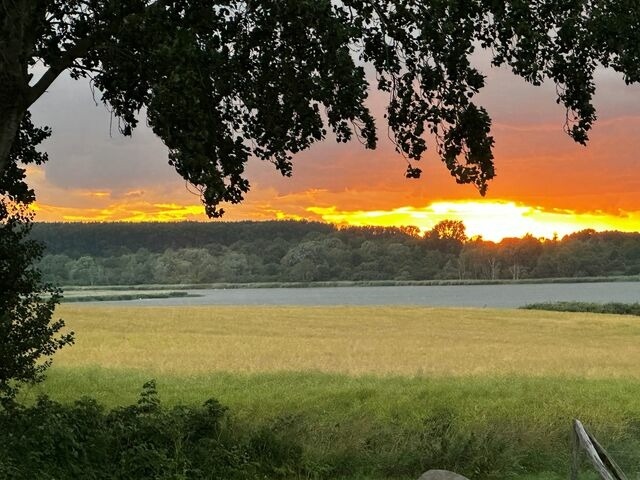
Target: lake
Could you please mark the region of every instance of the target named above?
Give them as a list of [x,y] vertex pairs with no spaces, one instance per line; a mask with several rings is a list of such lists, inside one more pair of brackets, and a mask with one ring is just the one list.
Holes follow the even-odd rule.
[[224,305],[409,305],[467,307],[514,308],[530,303],[568,301],[594,302],[598,303],[615,302],[632,303],[640,301],[640,282],[604,282],[598,283],[513,284],[487,285],[419,286],[331,287],[297,288],[254,288],[187,290],[191,294],[200,296],[182,298],[146,299],[115,302],[90,302],[104,305],[143,306]]

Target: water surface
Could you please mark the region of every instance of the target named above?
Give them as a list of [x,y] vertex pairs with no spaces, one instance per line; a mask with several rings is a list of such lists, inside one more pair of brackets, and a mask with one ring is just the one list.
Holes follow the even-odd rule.
[[114,305],[133,306],[243,305],[413,305],[467,307],[514,308],[531,303],[565,301],[594,302],[598,303],[615,302],[632,303],[640,301],[640,282],[604,282],[596,283],[515,284],[483,285],[419,286],[329,287],[295,288],[253,288],[188,290],[189,294],[200,295],[196,297],[154,299],[144,299],[114,302],[108,301],[95,303]]

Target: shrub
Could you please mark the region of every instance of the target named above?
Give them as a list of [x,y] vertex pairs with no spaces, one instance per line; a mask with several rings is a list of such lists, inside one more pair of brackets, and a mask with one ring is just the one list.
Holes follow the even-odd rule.
[[524,309],[574,312],[583,312],[609,314],[619,314],[640,316],[640,303],[619,303],[613,302],[601,304],[599,303],[577,302],[552,302],[548,303],[540,303],[530,304],[520,307]]
[[264,429],[246,438],[234,433],[230,427],[227,409],[214,400],[209,400],[201,407],[176,406],[170,409],[163,408],[159,402],[154,382],[145,383],[138,404],[106,411],[92,399],[82,399],[67,407],[42,396],[31,407],[14,404],[0,410],[0,479],[87,479],[104,480],[113,479],[144,480],[280,478],[293,475],[301,470],[302,448],[274,431]]

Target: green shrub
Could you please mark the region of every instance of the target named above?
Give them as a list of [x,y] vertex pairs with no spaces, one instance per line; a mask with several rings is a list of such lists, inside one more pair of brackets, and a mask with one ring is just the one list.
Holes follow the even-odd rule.
[[385,475],[389,477],[403,473],[409,478],[417,472],[423,472],[430,469],[445,469],[458,472],[470,478],[501,479],[510,477],[522,471],[515,447],[510,443],[513,439],[512,432],[508,425],[498,424],[490,424],[474,426],[460,420],[452,409],[444,407],[437,409],[426,417],[418,428],[412,431],[405,431],[401,436],[391,433],[373,438],[367,442],[373,459],[378,460]]
[[130,480],[143,479],[169,480],[190,479],[237,479],[280,478],[294,475],[301,470],[302,448],[274,430],[264,429],[246,438],[236,434],[230,426],[226,408],[214,400],[209,400],[201,407],[178,406],[166,409],[159,403],[154,381],[144,385],[138,404],[112,410],[107,412],[92,399],[82,399],[68,407],[42,396],[31,406],[13,405],[0,411],[0,479],[54,479],[58,480],[83,478],[91,480],[124,479]]
[[619,314],[640,316],[640,303],[618,303],[614,302],[601,304],[597,303],[579,302],[552,302],[548,303],[540,303],[530,304],[520,307],[524,309],[553,311],[580,312],[610,314]]

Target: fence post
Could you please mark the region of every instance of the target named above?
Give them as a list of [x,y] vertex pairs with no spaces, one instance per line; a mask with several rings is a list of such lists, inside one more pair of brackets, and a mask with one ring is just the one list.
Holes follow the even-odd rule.
[[590,461],[602,480],[627,480],[626,476],[605,450],[593,436],[589,434],[579,420],[574,419],[573,426],[573,450],[571,472],[571,480],[577,480],[578,476],[578,451],[581,446]]
[[580,441],[575,426],[575,419],[574,422],[573,427],[571,430],[571,446],[572,450],[571,461],[570,480],[578,480],[579,469],[580,461],[579,453],[580,449]]

